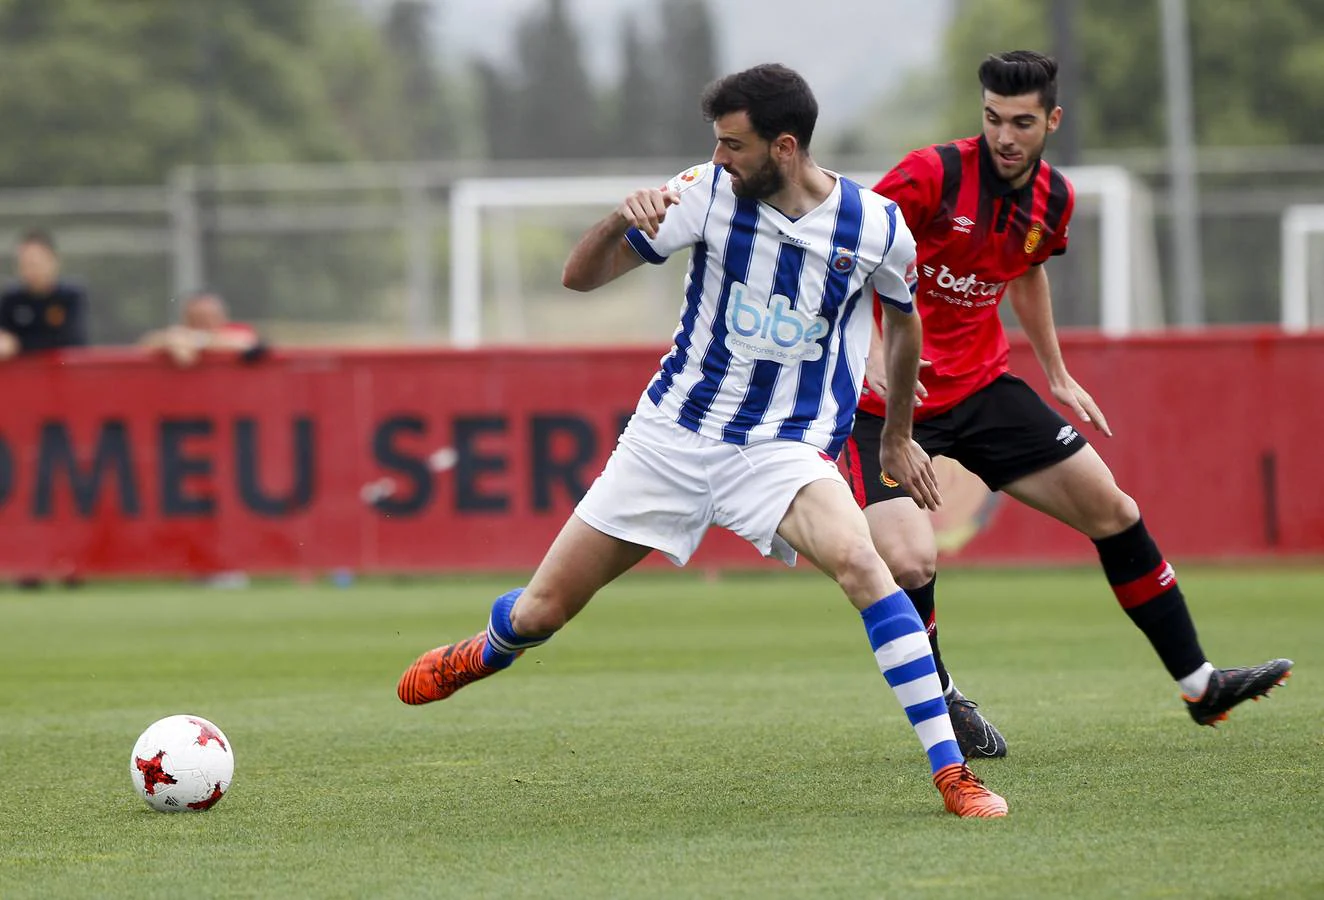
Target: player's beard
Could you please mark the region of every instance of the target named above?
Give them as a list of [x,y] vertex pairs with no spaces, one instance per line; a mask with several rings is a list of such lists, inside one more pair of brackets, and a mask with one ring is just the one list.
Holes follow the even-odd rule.
[[[1045,137],[1033,152],[1024,152],[1021,165],[1009,172],[1002,169],[999,164],[997,168],[999,177],[1012,184],[1024,176],[1037,164],[1042,157],[1046,147],[1047,138]],[[995,159],[997,152],[994,148]]]
[[733,194],[742,199],[764,199],[780,191],[785,185],[785,177],[773,160],[769,152],[764,162],[758,169],[748,174],[736,172],[740,182],[732,181]]

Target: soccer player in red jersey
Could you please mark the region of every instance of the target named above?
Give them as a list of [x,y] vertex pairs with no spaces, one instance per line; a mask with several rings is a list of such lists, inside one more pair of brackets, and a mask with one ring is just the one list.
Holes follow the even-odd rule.
[[[873,188],[899,205],[918,245],[918,301],[924,328],[922,405],[915,409],[914,439],[932,456],[945,455],[961,463],[988,485],[1075,528],[1094,541],[1105,574],[1122,608],[1145,635],[1180,688],[1190,713],[1198,724],[1213,725],[1240,701],[1265,694],[1288,676],[1293,662],[1280,658],[1252,668],[1215,669],[1206,659],[1174,572],[1147,531],[1136,502],[1116,485],[1111,472],[1083,435],[1008,370],[1008,343],[998,316],[998,303],[1007,295],[1057,401],[1098,432],[1112,436],[1105,417],[1093,399],[1068,373],[1057,341],[1044,262],[1066,251],[1074,196],[1069,180],[1041,159],[1048,135],[1060,124],[1062,112],[1056,101],[1056,61],[1034,51],[1015,51],[988,57],[978,69],[983,92],[983,134],[911,152]],[[866,514],[876,546],[925,621],[956,734],[966,756],[1005,756],[1005,739],[955,687],[941,660],[934,614],[937,543],[929,517],[880,466],[879,441],[887,406],[881,338],[876,333],[866,372],[866,387],[845,453],[852,488]]]

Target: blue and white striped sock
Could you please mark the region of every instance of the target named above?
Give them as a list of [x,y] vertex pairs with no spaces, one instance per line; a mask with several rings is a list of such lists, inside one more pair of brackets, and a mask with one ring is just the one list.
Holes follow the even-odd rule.
[[483,649],[482,660],[485,666],[495,669],[503,669],[511,665],[521,652],[543,644],[551,638],[551,634],[532,637],[526,637],[516,633],[511,622],[511,611],[524,589],[518,588],[503,595],[494,602],[488,624],[486,644]]
[[904,591],[898,590],[860,612],[880,669],[897,696],[928,755],[933,773],[952,763],[963,763],[964,759],[955,738],[924,625]]

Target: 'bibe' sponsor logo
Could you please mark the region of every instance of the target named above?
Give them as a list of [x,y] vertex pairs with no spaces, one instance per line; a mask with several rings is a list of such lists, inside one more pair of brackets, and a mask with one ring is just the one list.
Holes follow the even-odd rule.
[[728,333],[726,339],[729,349],[757,359],[764,359],[784,364],[819,360],[824,348],[819,342],[829,331],[829,323],[825,318],[794,309],[786,296],[774,294],[765,305],[752,298],[745,284],[738,282],[732,285],[725,318]]

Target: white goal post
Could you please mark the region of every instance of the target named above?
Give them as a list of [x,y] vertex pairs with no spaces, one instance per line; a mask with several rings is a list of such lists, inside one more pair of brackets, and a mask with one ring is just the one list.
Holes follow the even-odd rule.
[[[566,206],[610,208],[640,186],[664,184],[674,173],[652,173],[636,177],[486,178],[456,180],[450,191],[450,245],[451,253],[450,340],[456,347],[471,348],[481,345],[484,296],[483,269],[484,211]],[[1100,328],[1109,336],[1125,336],[1138,326],[1161,324],[1163,311],[1158,296],[1152,213],[1147,192],[1124,168],[1116,166],[1063,167],[1062,171],[1075,185],[1078,208],[1083,200],[1092,200],[1098,204],[1100,228]],[[878,174],[846,175],[864,184],[873,184]]]
[[1281,271],[1280,300],[1281,327],[1287,332],[1300,333],[1309,329],[1311,320],[1310,297],[1310,266],[1309,243],[1312,234],[1324,232],[1324,205],[1293,205],[1284,210],[1281,221]]

